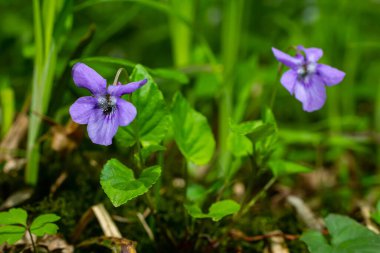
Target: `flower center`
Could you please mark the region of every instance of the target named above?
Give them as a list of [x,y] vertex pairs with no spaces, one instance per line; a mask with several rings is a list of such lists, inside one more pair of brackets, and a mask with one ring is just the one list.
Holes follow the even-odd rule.
[[116,108],[116,98],[107,94],[108,95],[98,97],[98,105],[101,110],[102,108],[103,113],[106,115],[111,114]]
[[316,63],[310,62],[312,63],[306,63],[302,65],[297,69],[297,73],[301,78],[305,78],[309,75],[311,75],[315,73],[316,69]]

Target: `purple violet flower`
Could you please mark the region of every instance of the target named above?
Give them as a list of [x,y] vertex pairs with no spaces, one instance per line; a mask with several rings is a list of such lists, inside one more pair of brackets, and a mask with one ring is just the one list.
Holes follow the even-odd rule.
[[285,72],[282,76],[280,81],[283,86],[303,104],[303,110],[310,112],[320,109],[324,104],[326,99],[326,93],[325,86],[330,86],[338,84],[343,80],[345,73],[335,68],[322,64],[316,62],[322,57],[323,53],[322,49],[316,48],[305,48],[302,46],[297,46],[298,52],[295,57],[293,57],[273,47],[272,50],[276,59],[291,69]]
[[122,95],[131,93],[146,83],[147,79],[123,85],[120,84],[107,86],[106,80],[90,67],[82,63],[77,63],[73,66],[72,73],[74,82],[78,87],[88,89],[93,95],[79,98],[75,102],[70,108],[70,114],[74,122],[81,124],[87,124],[88,134],[93,143],[107,146],[112,144],[112,139],[116,133],[119,126],[126,126],[132,122],[136,116],[137,112],[133,104],[122,99]]

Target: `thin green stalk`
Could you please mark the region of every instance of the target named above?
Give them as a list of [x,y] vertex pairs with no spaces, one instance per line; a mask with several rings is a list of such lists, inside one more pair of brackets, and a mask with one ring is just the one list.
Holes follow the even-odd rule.
[[350,73],[350,77],[344,80],[344,90],[342,96],[344,96],[344,99],[342,99],[342,105],[345,116],[351,116],[355,115],[356,98],[355,89],[355,77],[359,69],[360,69],[358,65],[361,61],[360,60],[360,49],[351,49],[348,45],[346,46],[347,50],[344,66],[343,68],[346,73]]
[[[34,31],[35,41],[35,47],[34,66],[32,86],[32,90],[31,111],[41,112],[41,108],[39,106],[40,97],[38,92],[40,84],[40,74],[43,68],[43,60],[44,56],[43,47],[43,40],[42,27],[40,5],[40,0],[33,0]],[[37,177],[35,172],[35,168],[38,167],[38,159],[36,159],[36,149],[38,153],[39,146],[35,144],[40,123],[40,119],[35,114],[31,113],[30,116],[30,120],[28,132],[27,155],[28,161],[25,174],[25,182],[31,184],[35,184],[37,180]]]
[[45,58],[47,58],[50,52],[50,46],[52,43],[53,33],[53,29],[55,20],[55,16],[56,2],[58,1],[45,0],[43,3],[45,12],[44,15],[44,25],[45,23],[44,31],[45,51]]
[[162,197],[161,199],[160,191],[162,184],[162,180],[164,171],[164,153],[163,151],[159,151],[158,154],[158,163],[160,166],[162,171],[161,175],[158,179],[156,183],[153,187],[155,203],[157,210],[161,209],[160,208]]
[[[317,22],[315,31],[314,36],[315,41],[318,37],[321,41],[320,43],[325,53],[324,61],[329,62],[327,58],[330,57],[330,64],[334,59],[334,54],[336,54],[336,50],[338,47],[337,42],[331,39],[341,35],[340,23],[341,23],[339,18],[342,13],[342,5],[338,4],[334,1],[325,0],[323,1],[318,1],[316,2],[320,10],[321,10],[320,15],[319,22]],[[327,106],[327,119],[329,123],[330,132],[336,133],[341,131],[340,121],[338,120],[341,116],[341,97],[338,91],[337,87],[333,87],[327,90],[328,98],[326,102]],[[329,10],[334,7],[337,14],[332,16]]]
[[[353,38],[359,38],[358,30],[359,26],[355,25],[359,22],[362,13],[360,8],[361,2],[359,1],[342,1],[341,6],[341,14],[337,16],[341,18],[339,23],[347,22],[343,28],[344,28],[341,32],[342,37],[345,36],[344,40],[345,42],[345,49],[344,62],[341,68],[347,73],[349,73],[349,77],[344,79],[344,89],[342,89],[343,93],[340,95],[345,98],[342,101],[342,109],[346,116],[351,116],[355,115],[356,99],[355,84],[355,78],[359,73],[360,67],[358,66],[361,62],[361,47],[356,48],[352,48],[351,45]],[[337,59],[341,60],[343,55],[339,55]],[[350,20],[345,18],[350,15]]]
[[135,156],[137,161],[136,165],[138,169],[138,172],[141,173],[145,166],[144,163],[141,150],[141,144],[139,140],[139,138],[137,135],[136,142],[136,156]]
[[0,129],[0,138],[1,138],[6,135],[12,124],[14,118],[15,112],[15,101],[14,90],[10,87],[8,79],[3,79],[1,80],[0,81],[0,109],[1,107],[0,120],[1,124]]
[[270,109],[274,109],[273,108],[275,102],[275,100],[277,93],[277,91],[279,86],[279,82],[281,75],[283,67],[283,64],[281,63],[278,68],[277,74],[276,76],[275,83],[273,89],[269,106]]
[[41,82],[41,86],[39,91],[36,92],[41,93],[42,103],[42,114],[44,115],[48,108],[48,107],[50,100],[53,84],[54,76],[54,72],[56,65],[57,57],[57,53],[56,48],[54,42],[50,45],[50,49],[48,54],[45,60],[42,75]]
[[[224,239],[228,237],[228,232],[233,228],[236,223],[243,215],[247,213],[252,206],[261,198],[276,181],[277,179],[276,177],[272,177],[264,186],[247,204],[242,206],[239,211],[240,212],[235,213],[232,220],[228,225],[228,226],[225,230],[225,231],[224,235],[220,238],[220,241],[224,241]],[[246,190],[247,194],[250,192]]]
[[[375,117],[374,115],[375,123],[375,131],[376,133],[380,133],[380,81],[379,79],[379,84],[377,87],[377,93],[375,107]],[[380,172],[380,145],[377,145],[377,171]]]
[[33,10],[34,26],[35,46],[35,53],[34,64],[35,70],[39,70],[36,72],[40,72],[42,68],[43,52],[43,40],[42,25],[41,16],[40,5],[40,1],[38,0],[33,0]]
[[340,118],[339,102],[338,99],[338,94],[336,89],[329,89],[328,94],[329,98],[327,103],[328,105],[328,119],[330,130],[330,131],[334,133],[338,133],[341,131],[341,127],[339,122],[336,120]]
[[[170,24],[171,38],[173,47],[173,54],[175,66],[179,67],[188,65],[190,61],[191,49],[192,39],[192,35],[191,31],[187,25],[177,18],[171,15],[170,20]],[[187,20],[188,22],[192,23],[193,19],[194,9],[193,0],[171,0],[173,12],[177,13]]]
[[126,76],[127,81],[126,79],[127,84],[129,81],[129,75],[127,70],[123,68],[119,68],[115,76],[113,83],[113,85],[117,85],[118,84],[121,72],[123,72],[127,75]]
[[238,211],[237,217],[241,217],[242,216],[247,212],[248,212],[251,207],[256,203],[259,198],[261,198],[276,181],[277,179],[278,178],[274,177],[270,179],[265,185],[244,207],[244,209],[243,207],[239,213]]
[[33,239],[32,234],[29,228],[27,228],[27,231],[30,237],[31,243],[32,241],[33,252],[38,253],[38,250]]
[[227,148],[227,139],[229,131],[227,126],[231,116],[233,108],[234,86],[234,74],[236,67],[239,51],[243,15],[244,0],[224,0],[224,6],[221,43],[222,45],[222,62],[224,67],[223,76],[223,85],[220,98],[219,99],[219,126],[218,128],[219,134],[218,138],[219,142],[219,162],[221,170],[219,174],[222,176],[228,174],[228,170],[230,165],[231,155]]

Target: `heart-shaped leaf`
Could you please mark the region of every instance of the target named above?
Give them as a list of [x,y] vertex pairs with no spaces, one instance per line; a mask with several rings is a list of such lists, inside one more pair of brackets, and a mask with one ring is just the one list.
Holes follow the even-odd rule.
[[26,226],[27,214],[27,213],[24,209],[18,208],[13,208],[6,212],[0,212],[0,225],[4,225],[19,224],[25,226]]
[[332,237],[330,246],[320,232],[312,231],[306,232],[301,238],[308,246],[311,253],[378,253],[380,248],[380,236],[374,233],[365,227],[348,217],[333,214],[329,214],[325,220],[329,233]]
[[7,244],[12,244],[21,239],[23,236],[26,230],[26,228],[24,227],[12,225],[6,225],[4,226],[0,226],[0,245],[5,242],[9,243]]
[[326,239],[325,238],[320,232],[316,231],[308,231],[302,235],[301,240],[305,242],[308,246],[309,249],[311,253],[332,253],[332,247],[328,244]]
[[161,174],[161,170],[160,166],[154,166],[144,169],[138,179],[135,179],[133,171],[129,168],[116,159],[110,159],[105,165],[102,171],[100,178],[100,182],[103,189],[115,207],[119,206],[134,198],[147,192],[152,185],[157,181]]
[[58,227],[57,225],[52,222],[59,221],[60,217],[54,214],[43,214],[34,219],[30,227],[31,232],[36,235],[38,236],[42,236],[46,234],[52,235],[57,233]]
[[133,92],[131,101],[137,109],[137,115],[134,121],[128,126],[119,128],[116,137],[116,139],[121,146],[131,146],[137,141],[141,142],[143,146],[147,146],[155,144],[159,144],[166,134],[169,124],[168,112],[166,106],[163,96],[157,85],[152,78],[144,68],[144,67],[137,64],[131,76],[131,81],[137,81],[145,78],[149,79],[144,86]]
[[[230,126],[230,132],[228,138],[228,147],[232,154],[237,157],[241,157],[249,155],[253,153],[253,144],[265,139],[271,136],[274,132],[274,128],[272,124],[265,124],[261,121],[246,121],[248,122],[243,122],[239,124],[235,124],[231,123]],[[250,138],[247,138],[249,134]]]
[[211,206],[209,209],[209,215],[214,221],[218,221],[224,217],[235,213],[239,211],[240,207],[240,205],[234,201],[232,200],[222,200],[224,201],[219,201],[211,205]]
[[177,93],[174,97],[171,113],[174,132],[173,132],[175,140],[181,152],[186,158],[187,160],[199,165],[203,165],[209,162],[214,152],[215,146],[215,141],[210,127],[205,116],[194,110],[181,94]]
[[230,132],[228,136],[228,147],[232,154],[237,157],[241,157],[249,155],[253,153],[253,146],[252,142],[249,138],[244,135],[240,135],[236,133],[232,132]]
[[185,205],[185,207],[189,214],[190,215],[194,218],[210,218],[214,221],[218,221],[222,219],[224,217],[235,213],[239,211],[240,207],[240,205],[234,201],[232,200],[222,200],[224,201],[219,201],[211,205],[209,209],[209,213],[207,214],[203,213],[199,206],[197,204],[189,205]]

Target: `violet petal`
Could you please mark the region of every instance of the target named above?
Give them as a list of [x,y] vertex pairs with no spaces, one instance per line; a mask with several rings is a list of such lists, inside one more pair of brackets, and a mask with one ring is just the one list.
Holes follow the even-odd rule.
[[113,96],[121,97],[122,95],[131,93],[133,92],[142,86],[147,83],[147,79],[142,79],[144,80],[129,83],[125,85],[112,85],[108,86],[108,93]]
[[88,124],[87,128],[89,136],[93,143],[107,146],[112,144],[112,139],[116,133],[118,128],[117,112],[115,112],[105,115],[101,109],[96,109],[90,118]]
[[85,88],[91,91],[92,94],[97,95],[104,95],[106,91],[106,79],[105,79],[94,70],[85,64],[81,63],[77,63],[73,66],[72,73],[72,74],[74,82],[78,87]]
[[118,124],[121,126],[126,126],[130,124],[135,118],[137,113],[135,106],[129,102],[126,101],[120,98],[117,98],[117,102],[116,103],[117,107],[118,119]]
[[310,77],[310,82],[306,85],[305,83],[297,82],[295,86],[295,96],[298,100],[302,102],[304,111],[313,112],[311,111],[319,110],[324,105],[326,98],[326,92],[325,87],[321,79],[317,76],[314,76]]
[[282,75],[282,76],[280,81],[283,86],[292,94],[294,93],[294,86],[296,82],[297,78],[297,72],[291,69],[287,71]]
[[308,62],[317,62],[323,55],[323,50],[319,48],[305,48],[302,46],[301,46],[296,47],[300,50],[304,51],[306,58]]
[[302,63],[302,59],[301,59],[298,57],[293,57],[277,49],[272,47],[272,51],[277,60],[289,67],[295,69],[299,65]]
[[317,72],[320,77],[321,78],[325,85],[330,86],[335,85],[341,82],[345,76],[345,74],[344,72],[337,69],[324,64],[318,64],[317,68]]
[[71,116],[73,121],[79,124],[87,124],[91,115],[93,114],[96,107],[97,102],[96,98],[88,96],[84,96],[86,97],[81,97],[74,102],[71,106],[69,110]]

